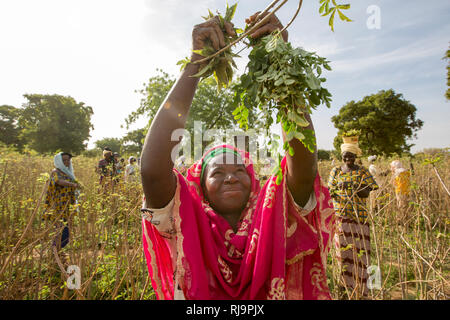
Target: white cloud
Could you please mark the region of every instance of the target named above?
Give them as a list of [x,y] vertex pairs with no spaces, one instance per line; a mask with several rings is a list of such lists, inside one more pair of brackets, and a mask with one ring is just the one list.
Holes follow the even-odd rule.
[[387,64],[398,63],[405,64],[413,61],[436,56],[442,56],[447,49],[448,44],[439,37],[435,37],[431,39],[426,39],[415,42],[403,47],[400,47],[390,51],[359,58],[353,56],[347,59],[337,60],[331,63],[332,67],[335,72],[346,73],[350,73],[359,72]]

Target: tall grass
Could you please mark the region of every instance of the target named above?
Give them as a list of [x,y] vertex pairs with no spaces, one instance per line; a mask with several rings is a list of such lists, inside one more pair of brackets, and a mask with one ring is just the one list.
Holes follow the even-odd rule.
[[[154,295],[149,281],[141,244],[140,206],[142,197],[140,184],[120,184],[104,192],[98,184],[98,176],[94,171],[98,159],[79,157],[72,158],[77,179],[85,186],[79,198],[79,212],[70,218],[70,242],[63,250],[69,257],[62,270],[56,261],[51,246],[56,229],[52,221],[42,220],[43,202],[38,206],[47,178],[53,167],[51,157],[25,156],[13,153],[3,154],[0,161],[0,271],[0,299],[153,299]],[[65,284],[67,277],[63,272],[68,265],[77,265],[81,271],[81,286],[79,290],[68,290]]]
[[[397,206],[394,189],[391,182],[392,175],[377,175],[376,180],[380,188],[372,192],[367,202],[369,213],[369,221],[371,232],[371,265],[380,270],[381,287],[370,290],[369,297],[373,299],[448,299],[450,295],[450,286],[449,233],[450,221],[449,210],[450,198],[431,165],[425,163],[424,156],[412,161],[414,172],[411,178],[411,195],[408,208],[402,209]],[[359,299],[359,296],[348,288],[344,294],[338,290],[339,286],[345,286],[340,276],[338,261],[336,257],[336,249],[333,245],[329,258],[328,271],[328,280],[334,299]],[[443,182],[449,181],[450,167],[449,159],[446,157],[435,165]],[[326,180],[332,167],[330,162],[322,162],[320,166],[320,174]],[[390,159],[377,162],[378,172],[388,172]],[[410,159],[403,159],[403,164],[408,165]],[[373,272],[372,281],[377,276]]]
[[[82,157],[73,158],[75,174],[84,187],[79,199],[79,212],[70,219],[70,244],[61,251],[68,254],[68,261],[58,264],[50,246],[55,233],[54,223],[42,220],[43,204],[42,197],[48,175],[53,168],[52,157],[33,155],[27,156],[0,149],[0,299],[154,299],[155,295],[151,287],[142,248],[140,210],[142,193],[140,184],[120,184],[108,192],[103,192],[98,183],[98,175],[93,171],[99,159]],[[415,159],[411,202],[407,218],[401,218],[395,203],[395,195],[388,176],[377,177],[380,189],[371,195],[375,204],[370,209],[371,240],[372,248],[371,264],[381,267],[381,288],[370,291],[372,299],[449,299],[449,289],[449,197],[431,167]],[[329,284],[334,299],[344,298],[337,285],[341,282],[333,247],[329,257],[328,274]],[[81,271],[81,286],[79,290],[67,290],[65,268],[69,265],[77,265]],[[435,164],[443,182],[449,181],[450,168],[448,158]],[[322,178],[326,180],[332,167],[330,162],[321,162],[319,167]],[[388,161],[380,161],[378,167],[388,170]]]

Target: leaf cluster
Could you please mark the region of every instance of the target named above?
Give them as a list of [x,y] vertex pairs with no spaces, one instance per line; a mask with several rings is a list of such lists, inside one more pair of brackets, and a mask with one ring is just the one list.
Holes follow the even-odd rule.
[[[313,53],[308,52],[300,48],[293,48],[291,44],[284,41],[278,30],[272,34],[265,37],[255,46],[249,55],[249,62],[247,66],[247,72],[240,76],[239,83],[234,87],[235,95],[234,103],[236,107],[232,114],[242,128],[248,129],[249,124],[248,119],[249,110],[259,108],[261,116],[265,121],[264,129],[268,132],[274,121],[281,124],[287,136],[287,142],[295,138],[299,140],[313,153],[315,143],[313,131],[308,129],[309,123],[305,118],[306,113],[311,114],[321,103],[330,107],[331,95],[328,90],[322,87],[322,83],[326,81],[322,76],[322,69],[331,70],[327,60]],[[294,150],[285,143],[285,150],[292,154]]]
[[350,137],[357,136],[361,135],[361,130],[353,129],[351,129],[347,131],[342,134],[343,137]]
[[[257,108],[264,123],[264,128],[268,134],[273,121],[281,124],[287,138],[282,148],[292,156],[295,150],[288,143],[293,139],[298,139],[310,152],[314,152],[316,143],[313,130],[308,128],[310,124],[305,118],[305,114],[311,114],[312,110],[323,104],[330,108],[331,96],[328,90],[322,87],[322,83],[326,81],[322,74],[323,69],[330,70],[329,61],[313,53],[305,51],[301,48],[295,48],[289,43],[284,41],[279,30],[263,38],[255,44],[250,54],[246,72],[241,76],[237,85],[233,87],[235,94],[234,102],[236,106],[233,114],[241,128],[249,129],[248,115]],[[279,156],[278,175],[277,184],[281,181],[280,157]],[[269,145],[274,142],[271,138]]]
[[342,4],[338,5],[335,0],[320,0],[321,5],[319,9],[319,13],[323,16],[329,16],[329,25],[332,31],[334,32],[334,20],[336,13],[338,13],[340,20],[350,22],[354,20],[352,20],[343,14],[341,10],[346,10],[350,8],[350,4]]
[[[216,81],[218,91],[219,90],[228,87],[232,80],[234,72],[232,67],[238,68],[233,59],[240,56],[232,52],[230,48],[210,59],[206,65],[199,70],[193,77],[198,77],[203,80],[213,75]],[[232,36],[227,33],[225,29],[225,22],[231,22],[236,11],[237,3],[230,7],[227,2],[227,5],[225,14],[223,17],[219,12],[215,15],[209,10],[208,15],[203,19],[208,20],[218,18],[220,26],[223,32],[225,42],[225,46],[227,46],[232,42],[237,39],[237,35],[243,31],[239,29],[234,29],[236,35]],[[217,52],[213,47],[210,41],[207,39],[204,48],[197,50],[193,50],[193,52],[203,57],[211,56]],[[190,59],[186,58],[176,63],[181,66],[182,71],[189,62],[190,64]]]

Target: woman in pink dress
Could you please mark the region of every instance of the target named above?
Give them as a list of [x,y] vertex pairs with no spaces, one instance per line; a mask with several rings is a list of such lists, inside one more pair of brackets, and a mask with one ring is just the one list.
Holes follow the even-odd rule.
[[[333,236],[334,212],[328,190],[319,177],[317,169],[317,154],[309,152],[300,141],[294,139],[289,143],[296,153],[292,156],[287,153],[282,162],[283,178],[280,185],[272,175],[261,189],[248,153],[228,145],[220,145],[207,151],[202,158],[190,167],[185,177],[176,170],[171,155],[178,142],[171,140],[172,131],[184,127],[199,79],[191,76],[199,71],[199,65],[190,63],[185,68],[162,104],[149,129],[142,152],[141,173],[145,198],[142,221],[144,250],[153,287],[158,299],[259,299],[330,299],[326,273],[326,261],[330,242]],[[218,19],[214,18],[195,26],[192,34],[193,50],[201,49],[206,41],[212,43],[216,50],[225,45]],[[275,15],[251,35],[254,39],[283,27]],[[235,33],[232,25],[225,22],[225,28],[229,34]],[[191,61],[202,58],[193,52]],[[283,32],[283,38],[287,42],[287,32]],[[256,14],[246,21],[255,21]]]

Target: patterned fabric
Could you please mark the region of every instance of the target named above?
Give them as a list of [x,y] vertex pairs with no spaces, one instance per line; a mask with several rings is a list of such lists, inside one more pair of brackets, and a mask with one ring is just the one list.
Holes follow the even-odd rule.
[[[252,182],[250,198],[237,227],[237,232],[233,231],[227,221],[213,210],[204,199],[200,181],[203,158],[189,168],[186,178],[174,169],[178,182],[172,211],[173,215],[174,229],[160,233],[154,224],[158,223],[151,214],[142,219],[144,251],[153,287],[158,299],[174,299],[175,284],[179,285],[186,299],[261,299],[331,299],[326,279],[326,261],[330,242],[333,236],[334,213],[328,190],[317,175],[314,184],[314,191],[317,203],[314,209],[305,216],[301,215],[290,199],[285,177],[280,185],[275,184],[276,177],[272,176],[261,190],[248,154],[230,146],[217,146],[232,148],[239,152]],[[286,173],[286,158],[281,163],[284,174]]]
[[98,164],[98,167],[100,171],[101,176],[100,177],[100,183],[106,179],[106,177],[113,177],[116,173],[116,167],[115,162],[111,156],[110,161],[109,161],[105,159],[101,159]]
[[52,219],[57,218],[62,218],[67,219],[69,215],[71,205],[74,205],[76,202],[75,192],[75,188],[67,186],[62,186],[56,183],[60,180],[65,180],[71,182],[77,182],[64,173],[59,170],[54,169],[51,173],[48,187],[45,200],[45,209],[44,218],[48,218]]
[[[360,223],[366,221],[368,213],[366,201],[366,198],[360,198],[354,191],[361,185],[368,185],[372,191],[378,189],[378,185],[373,177],[366,168],[360,166],[357,170],[353,170],[349,172],[345,173],[342,171],[341,166],[336,166],[331,170],[328,182],[328,187],[333,197],[333,204],[337,215],[354,219],[359,219]],[[343,184],[347,184],[349,187],[342,189],[339,187]]]
[[370,264],[370,255],[371,251],[370,242],[370,228],[368,224],[359,223],[353,220],[353,219],[338,217],[337,222],[337,230],[335,236],[336,255],[340,265],[344,286],[348,291],[350,298],[355,299],[368,296],[368,292],[367,281],[369,277],[367,269]]

